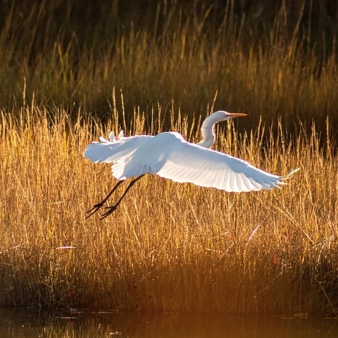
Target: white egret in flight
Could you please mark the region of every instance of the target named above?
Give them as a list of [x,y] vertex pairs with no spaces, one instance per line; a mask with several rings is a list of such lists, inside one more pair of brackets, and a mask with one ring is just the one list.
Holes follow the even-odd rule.
[[155,136],[139,135],[124,138],[122,130],[117,141],[112,131],[109,136],[109,141],[100,136],[100,142],[94,142],[88,145],[84,153],[85,157],[96,163],[112,163],[112,173],[119,181],[111,191],[101,202],[94,205],[87,213],[87,218],[99,210],[122,182],[128,178],[135,177],[129,184],[126,190],[115,205],[108,207],[106,212],[101,216],[101,220],[114,212],[122,200],[132,186],[147,173],[154,174],[170,179],[176,182],[189,182],[199,186],[215,188],[229,192],[242,192],[257,191],[263,189],[267,190],[278,187],[283,184],[282,180],[292,175],[297,169],[291,172],[286,176],[280,176],[269,173],[255,167],[248,162],[208,148],[214,143],[215,136],[214,131],[214,125],[219,122],[238,117],[243,117],[248,114],[237,112],[231,113],[224,111],[217,111],[205,119],[201,129],[203,137],[202,141],[197,144],[189,143],[178,132],[164,132]]

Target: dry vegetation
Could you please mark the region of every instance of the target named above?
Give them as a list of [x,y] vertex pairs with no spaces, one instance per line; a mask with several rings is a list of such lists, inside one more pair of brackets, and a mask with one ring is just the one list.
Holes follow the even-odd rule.
[[[193,112],[204,115],[217,90],[218,94],[215,108],[250,112],[251,120],[243,121],[242,125],[250,129],[262,117],[269,124],[283,115],[285,124],[292,128],[296,118],[306,122],[314,119],[318,127],[324,129],[326,115],[331,114],[332,123],[338,127],[338,118],[334,112],[338,104],[338,83],[336,34],[329,35],[329,31],[335,32],[333,26],[325,31],[320,27],[315,26],[309,17],[308,1],[282,1],[276,12],[270,13],[265,10],[260,17],[254,17],[248,13],[241,16],[235,8],[237,1],[230,0],[219,6],[196,1],[196,6],[176,0],[158,2],[156,6],[144,6],[144,1],[133,0],[133,6],[121,1],[101,1],[97,7],[90,0],[85,8],[75,0],[63,1],[40,1],[28,0],[20,6],[13,6],[5,18],[0,38],[0,106],[20,111],[24,79],[26,78],[26,100],[46,106],[63,105],[69,115],[76,116],[78,107],[82,106],[85,113],[94,113],[101,117],[109,116],[113,88],[123,91],[127,113],[139,106],[148,118],[153,107],[159,102],[163,108],[170,107],[172,99],[189,118]],[[128,129],[131,116],[127,114],[126,121]],[[271,1],[256,0],[264,4]],[[131,11],[125,13],[124,6]]]
[[[212,10],[205,6],[189,16],[176,0],[173,7],[157,5],[155,19],[136,29],[132,21],[126,29],[122,24],[112,27],[119,20],[113,7],[100,26],[78,25],[84,29],[73,32],[71,17],[56,25],[53,6],[59,2],[42,1],[22,12],[26,15],[18,16],[14,5],[5,18],[0,37],[0,192],[0,304],[152,311],[185,311],[239,313],[313,313],[336,316],[338,309],[338,162],[332,129],[337,121],[338,91],[336,46],[334,40],[318,54],[320,44],[315,43],[309,29],[301,30],[304,16],[301,5],[291,26],[284,2],[271,25],[263,30],[248,29],[249,17],[239,17],[229,3],[221,18],[213,24]],[[166,130],[180,131],[190,142],[198,139],[201,120],[214,109],[232,110],[240,108],[251,113],[249,118],[219,126],[215,148],[250,161],[257,166],[277,174],[284,174],[298,166],[302,169],[280,190],[235,194],[173,182],[149,175],[137,183],[114,214],[101,222],[96,215],[86,221],[84,212],[103,198],[115,183],[108,166],[90,163],[82,154],[87,144],[112,130],[116,132],[123,128],[127,135],[145,133],[154,134]],[[79,44],[80,34],[89,36],[85,44]],[[68,16],[75,2],[68,1]],[[91,117],[100,113],[107,120]]]
[[[63,110],[53,111],[53,123],[45,108],[32,107],[22,111],[18,120],[2,112],[1,121],[1,192],[1,265],[2,303],[60,306],[86,306],[101,309],[139,309],[153,311],[214,311],[238,313],[294,313],[303,312],[333,314],[338,305],[337,288],[337,225],[338,177],[337,159],[331,155],[333,150],[328,139],[325,153],[320,148],[315,126],[311,135],[301,134],[293,140],[283,132],[282,123],[277,138],[272,136],[264,143],[262,125],[254,133],[238,135],[230,123],[226,131],[220,130],[217,148],[248,160],[265,169],[282,174],[300,165],[301,169],[281,190],[236,194],[171,182],[155,176],[148,176],[136,184],[114,215],[100,222],[97,216],[85,220],[85,211],[95,202],[99,201],[114,184],[109,165],[92,164],[81,156],[88,142],[102,134],[106,136],[110,129],[96,124],[91,120],[71,122]],[[189,136],[189,125],[180,118],[179,111],[172,111],[178,122],[172,127]],[[135,129],[130,133],[157,132],[144,129],[142,117],[134,113]],[[66,246],[75,247],[71,249],[60,248]],[[95,127],[95,136],[90,132]],[[191,136],[194,141],[199,135]]]

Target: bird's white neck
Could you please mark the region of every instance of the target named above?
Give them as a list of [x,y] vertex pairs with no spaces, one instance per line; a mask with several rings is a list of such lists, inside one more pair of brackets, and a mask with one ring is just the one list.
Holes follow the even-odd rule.
[[219,122],[219,120],[214,114],[205,119],[203,123],[201,128],[203,140],[198,143],[200,146],[208,148],[212,146],[215,140],[214,127],[215,123]]

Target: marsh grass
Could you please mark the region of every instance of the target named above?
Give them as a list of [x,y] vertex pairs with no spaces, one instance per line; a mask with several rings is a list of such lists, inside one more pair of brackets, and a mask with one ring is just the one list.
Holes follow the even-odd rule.
[[[280,314],[313,313],[336,315],[338,304],[337,224],[338,178],[337,158],[333,154],[334,146],[330,141],[329,120],[325,151],[319,145],[319,135],[314,125],[311,133],[292,137],[284,131],[282,120],[278,124],[279,135],[264,139],[266,132],[262,123],[254,127],[252,132],[237,134],[234,124],[219,126],[216,148],[247,160],[262,168],[276,173],[285,174],[292,168],[302,168],[281,190],[236,194],[197,187],[190,184],[178,184],[149,174],[136,184],[115,213],[101,222],[96,215],[86,220],[84,212],[101,199],[115,183],[108,165],[93,164],[81,156],[87,144],[101,135],[107,135],[111,129],[116,132],[123,123],[123,112],[115,110],[115,119],[104,126],[92,118],[71,120],[63,109],[29,106],[14,115],[2,110],[0,125],[1,144],[0,181],[1,198],[0,211],[1,236],[0,264],[1,304],[59,307],[86,307],[96,309],[131,310],[169,312],[276,313]],[[172,129],[179,130],[192,141],[198,140],[199,135],[173,104],[171,109]],[[160,127],[147,127],[142,114],[135,109],[133,115],[134,130],[126,130],[126,134],[143,133],[156,134]],[[122,193],[122,188],[114,197]]]
[[[255,26],[255,22],[265,23],[250,16],[239,16],[230,0],[222,11],[205,6],[188,10],[175,1],[159,3],[156,8],[142,11],[144,20],[134,12],[121,19],[118,9],[122,2],[101,2],[100,15],[92,16],[94,7],[87,7],[73,17],[77,2],[42,2],[9,7],[1,26],[0,43],[0,192],[0,304],[150,311],[186,311],[240,313],[315,313],[335,315],[338,307],[337,212],[338,173],[335,138],[338,98],[336,41],[323,34],[321,41],[315,40],[305,19],[304,0],[291,17],[285,1],[269,25]],[[214,109],[243,110],[250,112],[249,118],[217,127],[216,149],[241,157],[268,171],[283,174],[299,166],[301,170],[280,190],[241,194],[233,194],[173,182],[149,175],[137,183],[114,214],[101,222],[96,215],[86,221],[84,212],[104,197],[115,183],[108,165],[95,165],[82,157],[86,144],[113,129],[116,134],[122,127],[128,135],[136,133],[154,134],[169,130],[180,131],[190,141],[198,141],[200,121]]]
[[[148,117],[159,101],[164,109],[170,106],[173,99],[187,115],[203,113],[217,92],[216,109],[246,110],[257,124],[261,115],[268,124],[283,115],[284,124],[294,128],[294,120],[307,121],[306,128],[313,118],[319,128],[325,128],[324,118],[331,113],[333,126],[337,125],[336,114],[332,114],[338,105],[337,58],[335,38],[323,31],[317,34],[307,13],[313,9],[304,0],[293,6],[282,1],[279,10],[255,18],[249,13],[240,15],[233,1],[225,2],[224,6],[209,6],[198,3],[194,6],[174,0],[147,7],[136,1],[129,7],[121,1],[108,2],[102,1],[100,6],[91,5],[85,8],[79,8],[76,1],[54,2],[43,1],[30,6],[26,3],[8,8],[0,38],[0,105],[10,110],[19,111],[22,103],[23,82],[26,77],[27,100],[35,97],[35,103],[50,106],[62,104],[70,115],[76,115],[79,106],[84,107],[84,113],[94,112],[102,118],[110,115],[109,103],[114,88],[123,90],[127,112],[138,106]],[[132,116],[126,115],[126,122],[129,130]],[[244,121],[242,126],[249,127],[253,123]],[[167,129],[171,121],[163,119]]]

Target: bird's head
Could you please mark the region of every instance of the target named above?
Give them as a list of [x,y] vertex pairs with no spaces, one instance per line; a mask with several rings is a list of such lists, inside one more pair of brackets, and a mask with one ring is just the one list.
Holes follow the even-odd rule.
[[219,121],[223,121],[238,117],[244,117],[248,115],[246,113],[238,112],[229,112],[220,110],[218,111],[217,111],[213,114],[215,118],[215,120]]
[[215,112],[208,117],[207,117],[203,123],[201,128],[203,137],[203,140],[198,144],[201,146],[208,148],[214,143],[214,127],[216,123],[228,120],[234,118],[247,116],[247,114],[246,113],[236,112],[228,112],[220,110]]

